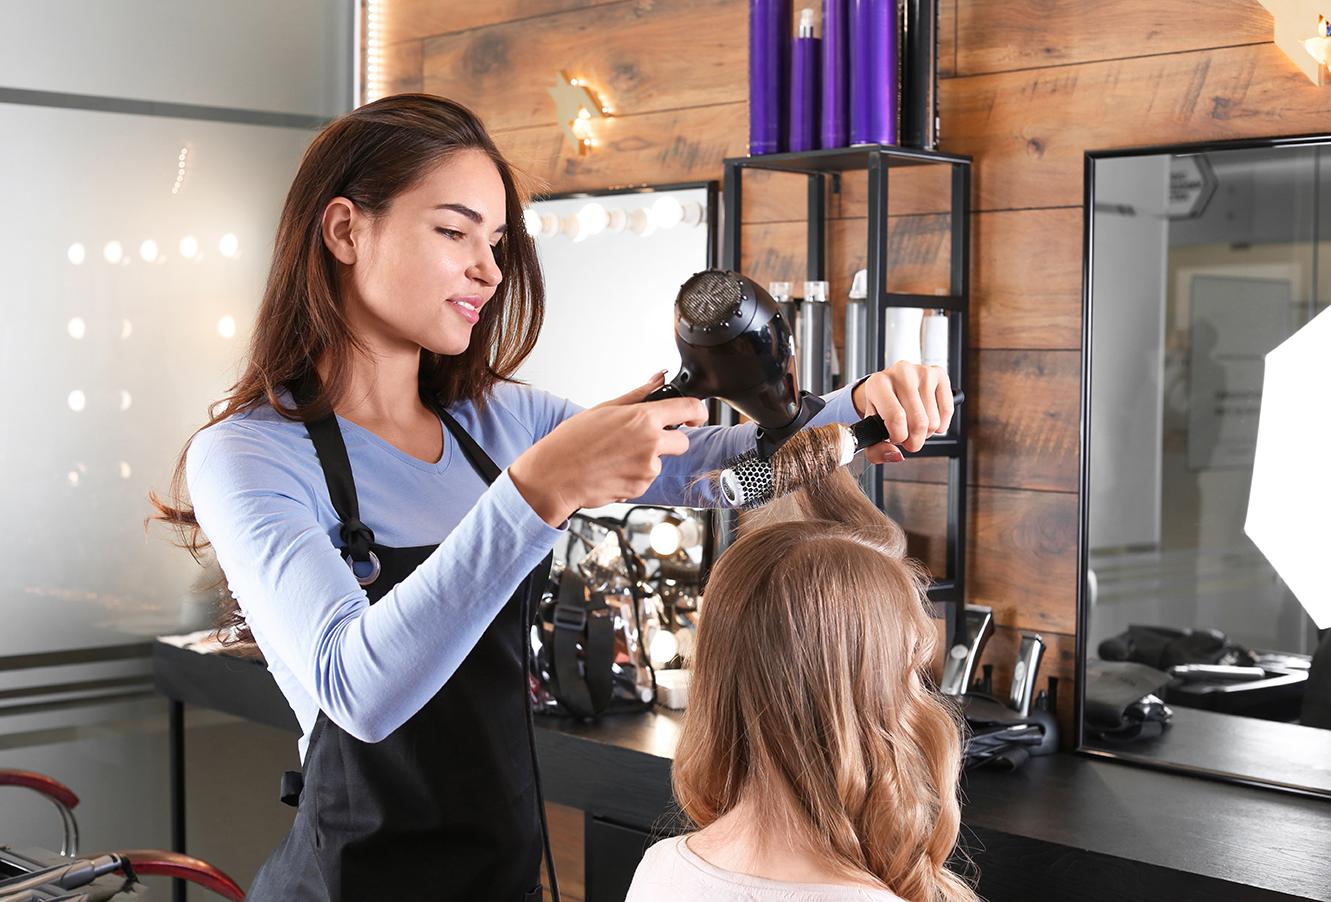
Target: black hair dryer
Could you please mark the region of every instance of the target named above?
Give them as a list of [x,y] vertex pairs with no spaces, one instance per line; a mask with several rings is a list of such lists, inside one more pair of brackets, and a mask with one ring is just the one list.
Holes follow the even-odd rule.
[[737,272],[707,269],[690,277],[681,288],[675,302],[676,341],[681,357],[681,370],[671,381],[644,399],[651,402],[673,397],[718,398],[757,423],[757,454],[767,459],[825,405],[821,398],[798,388],[792,324],[786,321],[774,299],[754,281]]

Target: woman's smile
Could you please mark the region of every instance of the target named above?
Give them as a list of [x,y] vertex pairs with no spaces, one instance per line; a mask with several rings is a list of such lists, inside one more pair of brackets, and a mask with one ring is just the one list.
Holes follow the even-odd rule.
[[447,302],[450,307],[455,310],[470,324],[474,325],[479,321],[480,309],[484,302],[477,296],[465,296],[461,297],[450,298]]

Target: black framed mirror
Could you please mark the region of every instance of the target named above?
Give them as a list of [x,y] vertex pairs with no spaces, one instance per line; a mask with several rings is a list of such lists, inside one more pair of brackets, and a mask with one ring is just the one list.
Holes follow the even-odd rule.
[[[1078,749],[1084,753],[1331,798],[1331,620],[1314,594],[1290,574],[1309,553],[1284,554],[1303,542],[1297,518],[1309,499],[1261,496],[1265,483],[1253,480],[1281,449],[1289,485],[1326,486],[1316,449],[1294,454],[1310,438],[1298,420],[1272,421],[1271,354],[1325,310],[1331,293],[1331,135],[1088,152],[1085,163],[1085,237],[1078,613]],[[1255,543],[1253,521],[1259,506],[1276,512],[1289,539]],[[1328,384],[1305,386],[1306,413],[1325,411]]]

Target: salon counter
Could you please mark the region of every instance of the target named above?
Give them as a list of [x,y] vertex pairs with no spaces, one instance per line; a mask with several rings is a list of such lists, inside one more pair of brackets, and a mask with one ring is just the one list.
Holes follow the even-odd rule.
[[[964,778],[963,843],[980,874],[979,893],[988,900],[1194,900],[1248,902],[1300,899],[1331,900],[1331,802],[1066,754],[1032,759],[1018,772],[973,771]],[[620,898],[644,845],[679,827],[670,789],[670,765],[682,721],[680,713],[666,712],[613,716],[595,725],[538,717],[537,744],[546,799],[586,812],[587,902]],[[156,687],[172,702],[172,757],[177,817],[183,818],[183,704],[202,705],[285,729],[296,729],[294,717],[262,665],[217,654],[203,654],[158,641],[153,651]]]

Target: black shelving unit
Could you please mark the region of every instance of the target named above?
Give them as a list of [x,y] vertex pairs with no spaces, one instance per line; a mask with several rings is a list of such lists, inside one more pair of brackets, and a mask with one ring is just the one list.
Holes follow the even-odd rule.
[[[807,180],[807,280],[827,280],[826,203],[829,186],[838,191],[842,172],[867,170],[868,188],[867,233],[867,360],[870,373],[882,369],[885,363],[885,309],[907,307],[945,310],[949,316],[949,375],[954,391],[965,391],[965,353],[968,333],[971,157],[884,145],[862,145],[854,147],[725,159],[724,163],[722,267],[738,271],[741,258],[743,172],[749,168],[803,175]],[[891,169],[928,165],[951,167],[950,227],[951,236],[950,285],[947,295],[919,295],[888,292],[886,279],[891,265],[887,243],[888,195]],[[965,573],[966,480],[968,436],[964,417],[959,409],[947,435],[931,438],[913,457],[948,457],[947,573],[929,586],[929,598],[937,607],[948,610],[948,643],[963,632]],[[884,500],[882,465],[874,466],[867,493],[881,510]],[[718,538],[723,548],[732,535],[733,519],[722,518]]]

